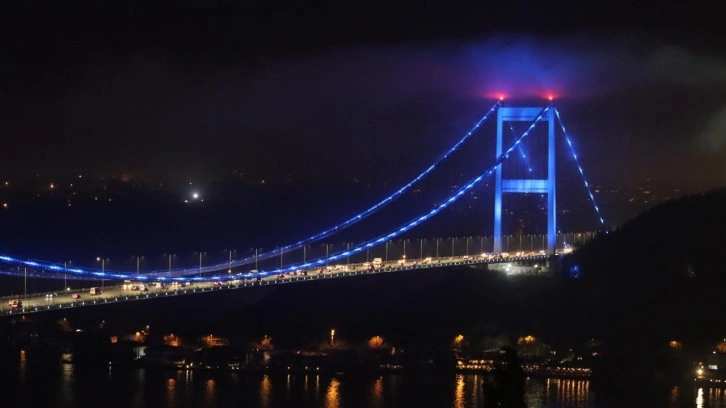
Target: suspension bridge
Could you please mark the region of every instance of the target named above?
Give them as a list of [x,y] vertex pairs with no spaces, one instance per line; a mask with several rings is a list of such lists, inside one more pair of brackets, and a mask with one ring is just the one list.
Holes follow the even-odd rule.
[[[550,259],[593,237],[594,233],[563,234],[558,234],[556,203],[556,135],[561,134],[582,180],[583,186],[601,230],[604,230],[604,220],[559,111],[551,100],[543,107],[508,107],[500,99],[454,144],[414,178],[377,203],[337,224],[297,241],[272,250],[233,260],[231,253],[228,261],[207,265],[196,265],[172,269],[170,261],[168,270],[130,271],[107,270],[102,259],[101,269],[71,267],[63,264],[0,253],[0,275],[24,278],[26,288],[22,296],[6,297],[0,305],[0,314],[12,315],[90,306],[95,305],[281,284],[291,284],[338,278],[433,268],[442,268],[466,265],[523,263],[536,270]],[[408,192],[459,150],[496,113],[496,149],[494,157],[479,173],[426,211],[383,233],[342,249],[308,258],[307,249],[313,244],[361,222]],[[456,250],[456,239],[450,238],[451,251],[443,250],[441,239],[435,239],[435,253],[432,240],[419,239],[418,251],[410,249],[407,259],[404,239],[402,254],[389,254],[389,244],[443,211],[462,198],[485,179],[493,179],[494,191],[493,235],[486,239],[482,236],[479,240],[466,238],[466,245]],[[534,238],[514,237],[518,244],[502,234],[503,198],[507,194],[538,194],[546,198],[547,233]],[[546,129],[545,143],[546,157],[540,172],[533,172],[532,153],[527,151],[525,142],[537,127]],[[63,279],[65,291],[27,294],[27,278],[34,279]],[[67,279],[90,283],[91,288],[68,290],[65,283]],[[523,174],[512,172],[511,156],[520,157],[519,166],[525,169]],[[283,254],[298,261],[282,263]],[[520,132],[516,132],[515,126],[522,123],[527,126]],[[279,266],[268,261],[281,259]],[[302,258],[289,255],[302,252]]]

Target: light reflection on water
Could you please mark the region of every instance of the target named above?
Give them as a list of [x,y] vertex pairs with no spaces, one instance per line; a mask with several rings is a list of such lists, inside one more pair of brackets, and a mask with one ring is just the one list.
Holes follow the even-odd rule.
[[205,391],[205,406],[217,406],[217,384],[213,378],[209,378],[206,382]]
[[[481,408],[486,406],[482,386],[483,376],[469,374],[459,374],[452,376],[434,376],[426,374],[336,375],[291,373],[273,374],[236,373],[207,371],[115,370],[109,376],[105,371],[90,373],[71,364],[59,364],[55,370],[29,363],[21,356],[14,370],[18,394],[10,396],[7,406],[43,406],[52,400],[51,406],[74,407],[81,401],[97,400],[110,392],[115,396],[110,407],[133,407],[156,406],[164,407],[237,406],[253,406],[265,408],[293,407],[308,408],[317,407],[334,408],[385,408],[403,406],[430,406],[460,408]],[[540,379],[528,378],[525,389],[525,402],[528,408],[613,408],[627,405],[629,400],[624,397],[611,402],[598,401],[589,381],[572,379]],[[712,388],[684,385],[659,389],[638,390],[646,399],[652,396],[657,405],[672,408],[726,408],[726,391],[722,388]],[[637,407],[642,408],[650,405],[641,403]]]
[[699,387],[697,393],[695,404],[697,408],[726,408],[726,393],[723,388],[718,387],[712,388],[707,388]]
[[336,378],[332,378],[328,386],[327,393],[326,391],[325,406],[327,408],[339,408],[341,404],[341,396],[339,392],[340,382]]
[[465,395],[464,391],[465,385],[464,375],[458,374],[456,377],[456,386],[454,396],[453,408],[465,408]]
[[166,386],[167,394],[166,392],[167,402],[167,406],[172,407],[176,406],[176,379],[172,378],[168,378],[166,382]]
[[19,375],[21,379],[21,380],[25,381],[26,377],[27,366],[26,351],[22,349],[20,350],[19,361]]
[[260,383],[259,392],[259,406],[263,408],[267,408],[271,406],[270,403],[272,387],[272,383],[268,375],[264,375]]
[[546,407],[553,406],[558,407],[563,406],[575,408],[584,408],[592,406],[592,398],[590,394],[590,381],[579,379],[527,379],[526,400],[528,407]]
[[383,382],[383,377],[377,377],[375,380],[371,389],[371,395],[370,402],[372,402],[368,405],[372,408],[379,408],[383,406],[384,393]]
[[132,405],[138,407],[143,406],[144,400],[146,381],[146,370],[137,370],[135,373],[135,385],[132,396]]
[[63,386],[59,387],[58,395],[59,404],[69,406],[74,404],[72,388],[74,383],[74,378],[75,366],[71,364],[61,364],[61,379]]

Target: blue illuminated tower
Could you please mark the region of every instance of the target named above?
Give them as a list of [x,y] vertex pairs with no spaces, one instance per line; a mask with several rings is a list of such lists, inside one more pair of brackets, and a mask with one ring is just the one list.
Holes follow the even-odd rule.
[[[547,194],[547,253],[554,253],[556,242],[556,197],[555,174],[555,122],[554,109],[549,109],[541,120],[548,122],[548,148],[547,179],[508,179],[503,177],[501,165],[497,166],[495,177],[494,222],[494,253],[502,253],[502,229],[501,225],[502,219],[502,193],[530,193]],[[497,135],[496,158],[503,154],[503,123],[509,121],[517,121],[532,122],[542,112],[542,108],[534,107],[500,107],[497,116]]]

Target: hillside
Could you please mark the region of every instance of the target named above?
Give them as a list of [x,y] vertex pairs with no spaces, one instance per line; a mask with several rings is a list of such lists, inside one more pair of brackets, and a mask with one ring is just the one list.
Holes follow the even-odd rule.
[[593,240],[567,259],[565,269],[575,264],[579,267],[581,277],[565,284],[578,325],[609,343],[610,352],[624,363],[636,361],[642,366],[653,367],[662,363],[666,344],[672,339],[683,343],[683,353],[697,359],[726,334],[726,321],[723,317],[726,310],[726,299],[723,295],[726,282],[726,188],[698,195],[687,196],[664,203],[640,215],[617,230]]

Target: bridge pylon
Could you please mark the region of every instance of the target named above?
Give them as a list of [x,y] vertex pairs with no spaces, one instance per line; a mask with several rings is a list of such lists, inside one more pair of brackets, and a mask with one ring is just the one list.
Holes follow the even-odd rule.
[[[554,109],[550,109],[540,120],[548,122],[548,148],[547,179],[510,179],[503,177],[501,165],[497,166],[495,177],[494,220],[494,253],[502,252],[502,194],[532,193],[547,194],[547,253],[554,253],[556,245],[556,202],[555,157],[555,120]],[[520,121],[525,122],[533,122],[543,109],[539,107],[500,107],[497,113],[497,133],[496,158],[503,154],[503,128],[504,122]]]

